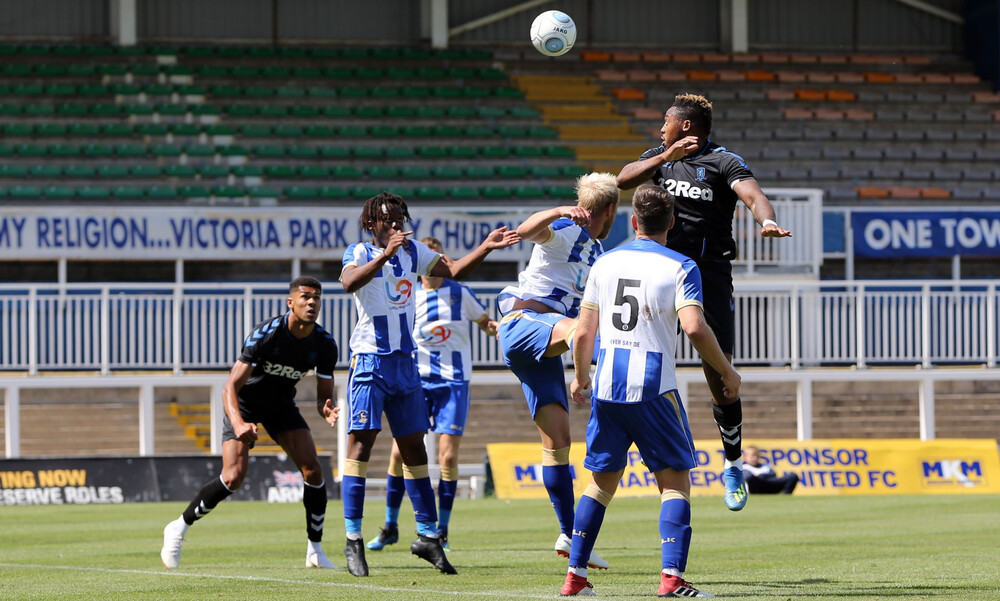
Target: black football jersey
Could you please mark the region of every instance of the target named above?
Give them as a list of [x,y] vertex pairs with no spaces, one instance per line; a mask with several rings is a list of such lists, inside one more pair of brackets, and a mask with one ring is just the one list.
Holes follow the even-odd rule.
[[[734,214],[739,199],[732,186],[740,181],[755,177],[743,158],[710,141],[698,152],[676,161],[665,163],[652,175],[652,181],[675,196],[675,225],[668,235],[667,246],[691,258],[730,261],[736,258],[736,245],[732,230]],[[667,148],[662,144],[643,153],[639,159],[644,160],[664,152]]]
[[254,367],[252,374],[239,392],[239,397],[250,402],[290,401],[294,399],[297,382],[303,378],[309,370],[315,368],[317,375],[332,377],[338,354],[336,342],[324,328],[317,323],[310,335],[302,339],[295,338],[287,328],[288,313],[258,323],[244,341],[239,360]]

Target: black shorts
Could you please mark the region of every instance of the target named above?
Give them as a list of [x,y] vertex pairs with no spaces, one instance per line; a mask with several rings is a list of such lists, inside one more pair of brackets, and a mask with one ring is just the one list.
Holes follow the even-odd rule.
[[[277,440],[277,436],[285,432],[300,429],[310,429],[293,401],[266,405],[246,402],[242,397],[239,401],[239,409],[244,421],[262,425],[272,439]],[[224,416],[222,441],[236,440],[233,428],[228,416]]]
[[697,263],[701,274],[704,300],[704,310],[707,323],[712,329],[723,352],[729,355],[733,355],[735,343],[735,313],[733,291],[732,266],[730,262],[715,262],[705,261]]

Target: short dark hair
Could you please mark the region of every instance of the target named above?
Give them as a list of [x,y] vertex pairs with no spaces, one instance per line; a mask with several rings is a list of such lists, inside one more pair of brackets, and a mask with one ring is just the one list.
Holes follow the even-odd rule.
[[676,95],[672,108],[676,109],[676,113],[681,120],[689,120],[700,133],[707,135],[711,133],[712,127],[712,104],[704,96],[688,93]]
[[674,209],[674,196],[661,187],[653,184],[643,184],[637,188],[633,196],[632,207],[636,217],[639,234],[653,235],[665,232],[669,229]]
[[383,214],[388,212],[390,206],[395,207],[399,207],[406,222],[411,220],[406,203],[400,196],[389,192],[383,191],[377,195],[368,199],[363,207],[361,215],[361,225],[364,230],[370,231],[374,228],[375,222],[379,220]]
[[289,283],[289,292],[291,293],[295,291],[300,287],[314,288],[321,293],[322,291],[322,286],[318,279],[310,276],[300,276]]

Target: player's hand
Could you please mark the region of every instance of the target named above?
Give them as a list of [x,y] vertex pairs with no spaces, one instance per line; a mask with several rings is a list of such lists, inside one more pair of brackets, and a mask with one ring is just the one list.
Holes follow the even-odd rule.
[[489,233],[482,245],[488,250],[496,250],[509,247],[520,242],[521,239],[516,230],[508,230],[507,226],[502,226]]
[[340,409],[339,407],[335,405],[332,399],[326,399],[322,412],[325,420],[331,427],[335,426],[339,417]]
[[406,236],[412,235],[414,231],[402,231],[396,230],[390,237],[383,254],[388,258],[392,258],[400,248],[407,244]]
[[570,389],[573,401],[578,404],[587,404],[591,399],[591,380],[588,376],[584,382],[576,378],[571,382]]
[[235,437],[243,443],[249,446],[254,444],[258,440],[257,427],[255,423],[240,422],[232,424]]
[[678,160],[695,152],[699,147],[697,136],[687,136],[676,141],[660,155],[666,163]]
[[571,219],[577,226],[584,227],[589,225],[590,221],[590,213],[584,208],[578,205],[574,205],[572,206],[567,206],[559,207],[558,210],[561,217]]
[[489,320],[486,325],[485,332],[488,336],[495,337],[498,335],[498,331],[499,321]]
[[786,230],[774,224],[769,223],[762,227],[760,231],[761,236],[767,238],[791,237],[792,233],[788,230]]
[[724,385],[723,394],[728,398],[737,398],[739,395],[739,391],[741,384],[741,376],[733,368],[728,373],[722,375],[722,380]]

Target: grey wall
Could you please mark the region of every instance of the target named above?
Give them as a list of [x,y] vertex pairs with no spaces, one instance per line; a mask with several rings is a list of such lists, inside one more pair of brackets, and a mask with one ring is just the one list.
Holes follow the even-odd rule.
[[109,23],[108,0],[5,0],[0,3],[0,39],[14,40],[21,39],[52,39],[105,41],[109,35]]

